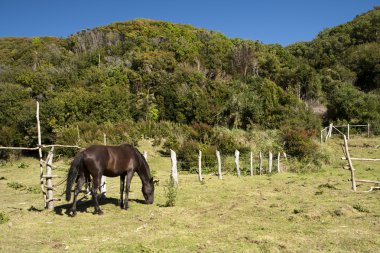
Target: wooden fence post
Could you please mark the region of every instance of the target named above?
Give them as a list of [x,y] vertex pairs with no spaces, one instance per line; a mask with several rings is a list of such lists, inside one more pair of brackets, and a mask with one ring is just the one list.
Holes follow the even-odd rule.
[[46,198],[46,193],[44,187],[43,167],[42,146],[41,137],[41,132],[39,114],[39,103],[37,100],[36,117],[37,123],[38,141],[39,162],[40,170],[40,185],[43,196],[44,201],[44,205],[45,209],[47,207]]
[[172,150],[170,150],[171,152],[172,169],[172,173],[171,176],[174,181],[177,186],[178,184],[178,179],[177,162],[176,153]]
[[351,174],[352,188],[352,190],[356,191],[356,187],[355,174],[355,170],[352,163],[348,148],[348,144],[346,136],[344,134],[344,145],[346,157],[347,161],[348,161]]
[[322,145],[323,141],[323,134],[324,130],[321,130],[320,135],[320,142]]
[[53,155],[54,147],[52,147],[47,157],[46,166],[46,189],[47,193],[46,196],[46,203],[47,207],[49,210],[53,210],[54,208],[53,188],[52,175],[52,171]]
[[253,154],[254,153],[250,152],[250,176],[253,176]]
[[287,171],[287,166],[288,162],[287,164],[288,158],[287,160],[287,155],[284,151],[283,153],[283,157],[285,158],[285,162],[283,166],[283,171]]
[[370,124],[368,122],[367,135],[369,138],[370,136]]
[[325,143],[329,137],[330,139],[331,137],[333,125],[331,122],[328,128],[329,128],[329,129],[326,135],[326,136]]
[[76,129],[77,129],[77,133],[78,141],[77,139],[78,146],[81,139],[80,138],[80,134],[79,127],[77,124]]
[[239,160],[240,152],[237,150],[235,150],[235,163],[237,172],[237,176],[240,177],[240,173]]
[[145,152],[144,150],[143,155],[146,161],[148,160],[148,154],[146,150]]
[[216,153],[218,165],[218,177],[221,181],[222,177],[221,162],[221,158],[220,153],[217,149],[216,152]]
[[272,166],[273,156],[272,152],[269,152],[268,167],[268,173],[270,174],[272,171]]
[[198,177],[200,182],[203,180],[202,175],[202,160],[201,162],[202,158],[202,152],[203,151],[199,150],[198,169]]
[[259,174],[262,175],[262,154],[260,150],[259,157]]
[[277,172],[280,173],[280,153],[279,151],[277,158]]
[[351,125],[347,124],[347,138],[349,141],[350,137],[350,126]]

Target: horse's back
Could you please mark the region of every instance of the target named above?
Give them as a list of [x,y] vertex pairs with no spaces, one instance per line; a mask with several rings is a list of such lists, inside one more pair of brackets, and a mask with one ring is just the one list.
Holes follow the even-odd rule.
[[106,176],[113,177],[122,175],[127,173],[127,171],[132,170],[137,166],[138,161],[137,152],[133,146],[128,144],[124,144],[117,146],[93,145],[89,147],[83,151],[85,164],[90,173],[92,174],[95,173],[99,173]]

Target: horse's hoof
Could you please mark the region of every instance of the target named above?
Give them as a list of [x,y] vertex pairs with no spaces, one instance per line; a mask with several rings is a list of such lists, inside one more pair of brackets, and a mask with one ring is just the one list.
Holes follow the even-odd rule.
[[75,217],[77,213],[76,211],[70,210],[68,214],[70,217]]
[[104,215],[104,212],[101,210],[99,210],[98,213],[98,215]]

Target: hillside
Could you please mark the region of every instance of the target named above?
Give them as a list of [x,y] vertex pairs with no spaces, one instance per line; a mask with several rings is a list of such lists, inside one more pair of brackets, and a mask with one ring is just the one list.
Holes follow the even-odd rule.
[[[115,23],[105,26],[79,32],[67,38],[36,37],[32,38],[0,38],[0,146],[26,146],[35,145],[34,100],[41,101],[45,143],[78,143],[77,125],[88,144],[97,141],[97,131],[106,131],[115,136],[114,142],[126,141],[136,142],[142,135],[158,139],[178,139],[165,126],[172,124],[187,126],[181,130],[186,138],[210,145],[217,145],[216,137],[205,139],[202,132],[215,126],[233,129],[301,129],[311,136],[318,131],[323,122],[334,121],[358,123],[371,122],[374,133],[380,132],[379,67],[379,9],[374,9],[343,25],[323,31],[311,42],[292,45],[286,48],[276,45],[266,45],[259,42],[228,38],[220,33],[178,24],[142,19]],[[312,108],[323,104],[329,109],[322,117],[313,113]]]

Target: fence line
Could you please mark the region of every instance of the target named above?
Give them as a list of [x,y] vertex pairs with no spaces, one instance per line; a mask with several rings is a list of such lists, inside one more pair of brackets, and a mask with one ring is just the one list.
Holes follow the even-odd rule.
[[[194,161],[195,162],[182,162],[177,160],[177,156],[176,151],[170,150],[171,154],[170,158],[171,158],[172,169],[171,170],[171,177],[178,185],[178,165],[185,164],[192,164],[195,168],[198,164],[198,179],[201,183],[203,181],[202,172],[202,151],[199,151],[198,156],[198,162]],[[235,166],[237,176],[240,177],[241,175],[240,158],[241,158],[239,150],[235,150],[235,156],[234,162],[230,162],[229,164],[234,164]],[[216,150],[216,158],[217,162],[218,178],[222,180],[222,165],[220,151]],[[272,174],[273,158],[273,154],[269,151],[268,164],[268,174]],[[253,152],[250,152],[249,161],[249,166],[250,176],[254,176],[253,163]],[[259,175],[263,175],[263,166],[262,168],[263,161],[262,156],[262,152],[259,152]],[[281,153],[278,153],[277,158],[277,173],[281,173]],[[287,160],[286,153],[283,153],[283,157]],[[169,157],[167,156],[161,156],[164,157]]]
[[[376,185],[380,184],[380,181],[370,180],[362,180],[356,179],[355,174],[355,169],[352,162],[353,160],[360,161],[380,161],[380,159],[366,158],[353,158],[351,157],[349,152],[348,143],[346,135],[343,135],[344,141],[344,153],[345,157],[342,157],[342,160],[347,160],[348,162],[348,169],[350,170],[351,176],[352,190],[356,192],[357,188],[356,182],[369,183],[376,184]],[[371,191],[374,189],[380,189],[380,187],[378,186],[372,186],[369,191]]]
[[[326,127],[320,131],[320,142],[322,143],[327,141],[327,139],[332,137],[333,131],[334,130],[336,131],[343,136],[344,134],[349,141],[350,137],[350,129],[354,127],[368,128],[367,129],[367,137],[370,137],[370,125],[369,123],[365,124],[359,124],[353,125],[349,124],[345,125],[341,125],[337,126],[338,125],[333,125],[333,123],[330,123],[328,127]],[[346,134],[339,130],[338,128],[346,128]]]

